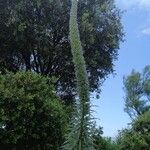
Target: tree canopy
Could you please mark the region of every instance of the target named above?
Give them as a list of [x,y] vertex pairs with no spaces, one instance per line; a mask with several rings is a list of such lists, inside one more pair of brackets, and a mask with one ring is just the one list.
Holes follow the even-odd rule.
[[125,129],[120,132],[118,138],[117,142],[119,150],[149,150],[150,148],[150,111],[148,111],[136,118],[136,120],[132,122],[132,125],[129,129]]
[[142,73],[138,72],[137,73],[134,69],[131,73],[131,74],[126,77],[124,77],[124,82],[125,100],[125,110],[129,115],[132,119],[133,119],[141,115],[145,112],[150,109],[150,66],[146,66],[143,71]]
[[[0,36],[0,69],[4,74],[7,70],[15,72],[19,70],[32,70],[43,75],[56,76],[57,80],[55,84],[58,94],[67,101],[76,93],[75,86],[75,77],[69,38],[69,16],[71,3],[70,0],[62,0],[58,1],[54,0],[12,0],[1,0],[0,11],[0,27],[1,31]],[[121,14],[119,10],[115,6],[113,0],[86,0],[88,1],[79,0],[79,6],[78,17],[80,34],[87,68],[91,91],[97,90],[107,75],[113,72],[113,61],[117,59],[119,43],[122,39],[123,34],[120,16]]]
[[141,73],[134,70],[131,73],[131,74],[126,77],[124,77],[124,88],[126,96],[125,99],[125,111],[128,113],[132,120],[129,127],[126,129],[122,130],[119,134],[117,139],[117,143],[119,150],[149,150],[150,148],[150,103],[149,99],[150,91],[150,66],[146,66],[143,70],[143,72]]
[[47,150],[49,149],[58,150],[64,140],[64,135],[66,130],[67,124],[67,114],[55,93],[53,86],[51,83],[51,79],[43,77],[35,73],[27,72],[19,72],[15,74],[11,73],[7,73],[6,75],[0,75],[0,149],[5,150],[10,150],[14,149],[21,150],[19,149],[26,150],[28,149],[33,150],[41,149]]

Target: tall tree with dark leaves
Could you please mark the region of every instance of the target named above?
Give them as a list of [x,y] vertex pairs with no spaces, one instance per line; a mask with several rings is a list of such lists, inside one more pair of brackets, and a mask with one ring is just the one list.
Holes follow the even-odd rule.
[[[56,4],[57,0],[11,0],[1,0],[0,3],[0,69],[4,74],[6,69],[14,72],[20,70],[32,70],[43,75],[55,76],[57,79],[55,86],[60,97],[70,103],[72,102],[71,98],[76,94],[75,83],[75,77],[70,44],[68,36],[69,34],[69,22],[70,0],[60,0]],[[90,91],[94,91],[98,90],[108,74],[113,73],[113,62],[117,59],[119,44],[122,39],[122,28],[120,16],[120,11],[115,6],[113,0],[79,0],[79,6],[78,13],[79,27],[83,49],[84,49],[84,55],[86,63],[89,80]]]

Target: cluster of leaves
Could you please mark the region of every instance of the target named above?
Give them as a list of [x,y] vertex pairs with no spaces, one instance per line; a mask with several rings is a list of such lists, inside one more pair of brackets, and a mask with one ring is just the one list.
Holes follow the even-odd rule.
[[[1,0],[0,7],[0,28],[1,32],[0,37],[0,69],[4,74],[6,70],[15,72],[19,70],[33,70],[44,75],[54,76],[58,79],[55,85],[56,85],[57,91],[60,96],[68,102],[75,93],[76,92],[75,83],[75,73],[72,58],[69,36],[69,19],[71,0],[8,0]],[[122,31],[122,26],[120,20],[120,12],[114,5],[114,0],[80,0],[79,3],[78,15],[79,21],[79,27],[84,53],[90,84],[90,90],[92,91],[98,89],[98,88],[107,75],[113,72],[113,61],[117,58],[119,43],[122,39],[123,34]]]
[[150,66],[146,66],[143,71],[142,73],[138,72],[137,72],[133,70],[129,76],[125,77],[124,78],[124,82],[125,100],[125,110],[132,119],[134,119],[140,115],[141,115],[150,109]]
[[94,142],[95,150],[118,150],[118,144],[113,141],[112,140],[111,138],[107,137],[103,137],[102,135],[103,133],[102,128],[99,128],[98,130],[97,128],[93,134]]
[[117,141],[119,148],[119,150],[150,150],[150,111],[147,111],[142,115],[137,118],[132,124],[132,128],[130,129],[126,129],[121,131],[119,134]]
[[119,148],[119,150],[150,150],[150,66],[146,66],[143,71],[142,73],[132,71],[132,73],[124,79],[124,86],[126,96],[125,99],[125,111],[128,113],[132,120],[131,124],[129,129],[125,129],[120,132],[117,141]]
[[7,73],[6,75],[0,75],[0,148],[3,149],[51,149],[56,150],[60,147],[63,142],[67,123],[67,115],[63,107],[64,107],[60,102],[56,96],[51,80],[35,73],[27,72],[26,73],[22,72],[19,72],[15,74],[11,73]]

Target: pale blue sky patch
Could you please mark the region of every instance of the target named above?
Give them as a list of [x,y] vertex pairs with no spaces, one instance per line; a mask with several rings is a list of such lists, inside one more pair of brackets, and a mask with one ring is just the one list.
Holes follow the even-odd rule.
[[141,31],[141,33],[145,35],[149,35],[150,37],[150,27],[148,28],[146,28]]
[[116,4],[120,6],[121,8],[126,9],[136,8],[141,9],[150,9],[150,0],[116,0]]
[[126,10],[123,15],[122,22],[124,27],[125,35],[125,42],[120,44],[119,56],[118,61],[114,62],[115,66],[114,67],[117,75],[115,77],[111,76],[107,79],[102,87],[102,91],[101,95],[100,100],[93,99],[93,104],[98,106],[94,109],[96,112],[95,116],[101,120],[97,120],[97,124],[103,127],[104,132],[104,136],[111,136],[113,137],[117,135],[117,131],[122,129],[126,127],[130,120],[128,116],[124,111],[124,101],[123,80],[123,75],[129,75],[133,69],[140,71],[147,65],[150,65],[150,0],[116,0],[116,5],[122,10]]

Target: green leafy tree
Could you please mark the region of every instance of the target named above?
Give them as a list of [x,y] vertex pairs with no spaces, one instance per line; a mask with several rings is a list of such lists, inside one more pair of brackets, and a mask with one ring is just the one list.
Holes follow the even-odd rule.
[[19,72],[15,74],[11,73],[7,73],[6,75],[0,75],[0,150],[10,150],[14,149],[21,150],[19,149],[25,150],[32,149],[36,150],[37,149],[45,149],[43,150],[50,149],[57,150],[64,141],[64,136],[67,124],[67,115],[65,111],[64,112],[64,107],[56,96],[52,83],[53,81],[48,78],[43,77],[35,73],[27,72],[26,73],[22,72]]
[[129,129],[122,130],[119,134],[117,141],[119,149],[120,150],[150,150],[150,111],[148,111],[146,112],[140,116],[134,121],[133,122],[131,128]]
[[125,131],[121,131],[121,133],[119,134],[121,134],[119,139],[118,140],[119,150],[128,150],[126,149],[131,150],[149,150],[149,144],[147,143],[146,142],[144,138],[142,137],[144,136],[142,136],[136,132],[135,132],[128,130],[123,130]]
[[132,119],[134,119],[140,115],[141,115],[148,110],[149,110],[150,106],[150,98],[149,100],[150,94],[150,66],[146,66],[143,71],[142,73],[138,72],[137,72],[133,70],[129,76],[125,77],[124,78],[124,82],[125,100],[125,110],[129,115]]
[[132,124],[132,126],[133,130],[143,137],[149,148],[150,146],[150,110],[146,112],[137,118]]
[[112,139],[108,137],[104,137],[102,136],[103,132],[102,133],[102,128],[99,128],[98,130],[97,128],[93,134],[94,144],[95,150],[118,150],[118,144],[114,141],[112,141]]
[[150,103],[149,99],[150,93],[150,66],[146,66],[143,71],[142,73],[136,72],[133,70],[131,74],[125,78],[124,79],[124,88],[126,93],[125,102],[125,110],[129,115],[132,119],[132,122],[130,123],[130,127],[127,129],[122,130],[119,134],[117,141],[119,148],[119,150],[127,150],[125,149],[132,150],[150,150]]
[[[25,70],[32,70],[43,75],[55,76],[59,80],[55,83],[58,94],[69,103],[71,98],[76,94],[74,66],[72,61],[72,57],[69,36],[69,18],[71,2],[70,0],[20,0],[1,0],[0,7],[0,30],[1,28],[0,37],[0,69],[4,74],[6,70],[12,71]],[[90,84],[90,91],[98,90],[98,89],[108,74],[113,73],[113,61],[117,59],[119,43],[122,39],[123,34],[122,31],[122,26],[120,20],[120,11],[115,6],[113,0],[98,0],[100,1],[92,0],[79,0],[79,6],[78,13],[79,27],[85,60],[86,61],[87,69]]]

